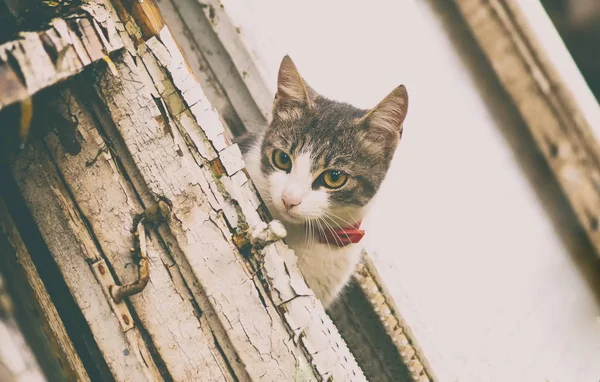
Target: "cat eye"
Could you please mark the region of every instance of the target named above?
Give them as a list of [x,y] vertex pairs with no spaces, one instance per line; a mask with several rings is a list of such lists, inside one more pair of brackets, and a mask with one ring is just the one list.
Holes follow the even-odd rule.
[[323,184],[328,188],[335,189],[342,187],[346,183],[348,179],[348,175],[342,171],[336,170],[327,170],[321,174]]
[[272,157],[272,161],[275,167],[281,170],[288,172],[291,170],[292,164],[291,157],[290,159],[289,155],[282,151],[277,149],[273,151]]

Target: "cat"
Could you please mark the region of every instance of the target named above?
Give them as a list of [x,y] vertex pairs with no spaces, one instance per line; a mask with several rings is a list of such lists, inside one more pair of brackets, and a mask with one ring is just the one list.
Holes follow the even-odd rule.
[[361,259],[361,247],[358,243],[365,233],[359,227],[386,175],[401,137],[408,106],[407,89],[402,85],[396,88],[373,109],[363,110],[344,103],[331,100],[320,95],[304,81],[290,57],[286,55],[280,65],[271,122],[264,130],[253,134],[249,133],[236,140],[243,154],[248,172],[274,219],[281,222],[287,231],[286,244],[296,252],[298,265],[308,285],[327,309],[348,283],[355,268]]

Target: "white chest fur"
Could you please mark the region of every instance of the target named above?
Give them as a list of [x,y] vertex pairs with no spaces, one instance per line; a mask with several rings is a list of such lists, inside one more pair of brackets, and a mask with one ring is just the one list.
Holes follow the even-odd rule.
[[361,258],[361,252],[362,246],[359,244],[351,244],[344,247],[340,247],[316,241],[308,246],[306,244],[307,240],[305,231],[296,227],[290,227],[286,226],[288,233],[286,240],[287,244],[294,250],[298,259],[298,265],[302,272],[308,284],[325,306],[331,304],[342,291],[344,287],[350,279],[357,265]]

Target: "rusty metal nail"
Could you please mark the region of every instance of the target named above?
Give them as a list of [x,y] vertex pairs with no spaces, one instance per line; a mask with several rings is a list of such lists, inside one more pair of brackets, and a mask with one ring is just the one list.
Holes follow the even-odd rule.
[[104,275],[106,272],[106,271],[103,265],[101,263],[99,266],[98,264],[98,269],[100,273],[100,274]]
[[125,314],[123,314],[122,317],[123,320],[126,325],[129,325],[130,324],[130,320],[128,316]]

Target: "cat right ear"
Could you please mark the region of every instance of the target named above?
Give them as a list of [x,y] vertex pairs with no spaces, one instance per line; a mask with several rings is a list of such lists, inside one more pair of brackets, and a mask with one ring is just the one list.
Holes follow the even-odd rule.
[[376,106],[368,112],[365,118],[368,122],[370,131],[378,138],[386,140],[392,139],[395,143],[402,136],[403,123],[406,117],[408,108],[408,96],[406,88],[403,84],[396,88]]
[[277,86],[276,103],[298,106],[309,106],[310,102],[309,89],[290,57],[287,54],[282,61],[279,69]]

